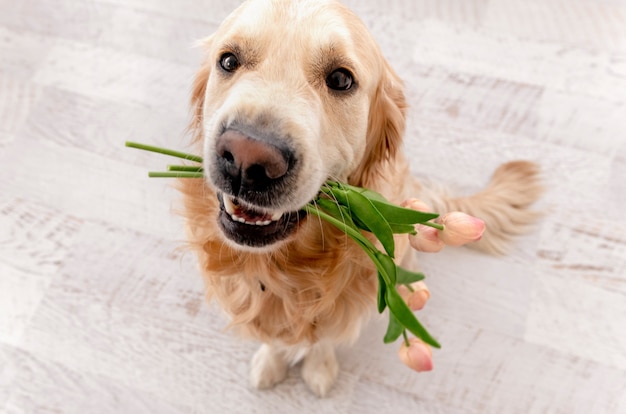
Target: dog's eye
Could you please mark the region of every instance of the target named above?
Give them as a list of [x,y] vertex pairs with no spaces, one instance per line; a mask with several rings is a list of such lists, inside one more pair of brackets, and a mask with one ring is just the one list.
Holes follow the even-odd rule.
[[352,87],[354,82],[352,74],[348,70],[343,68],[340,68],[333,71],[327,76],[326,81],[327,86],[331,89],[339,91],[344,91],[348,90]]
[[226,71],[228,72],[232,72],[239,68],[240,64],[238,59],[234,54],[230,53],[224,53],[220,58],[219,63],[221,68]]

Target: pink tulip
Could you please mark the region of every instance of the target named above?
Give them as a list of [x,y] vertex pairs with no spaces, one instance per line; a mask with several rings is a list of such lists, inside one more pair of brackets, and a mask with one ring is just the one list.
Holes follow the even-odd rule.
[[411,209],[424,212],[430,212],[431,210],[429,206],[427,204],[420,200],[415,198],[411,198],[404,201],[401,205],[402,207]]
[[[444,243],[439,238],[438,231],[434,228],[418,224],[414,227],[418,235],[409,236],[409,240],[411,245],[415,250],[423,252],[438,252],[444,247]],[[418,199],[412,198],[404,201],[400,206],[418,211],[427,212],[431,211],[430,207],[422,201]]]
[[410,338],[408,347],[404,340],[398,352],[398,355],[401,361],[410,368],[419,372],[433,370],[432,352],[430,347],[417,338]]
[[471,242],[480,240],[485,229],[485,223],[480,219],[461,212],[449,212],[435,221],[444,226],[444,230],[440,231],[438,236],[441,241],[447,245],[454,246],[459,246]]
[[410,284],[412,291],[405,285],[399,285],[397,288],[398,292],[407,304],[410,309],[414,311],[420,310],[423,308],[430,297],[430,292],[428,288],[424,282],[421,281]]
[[414,227],[418,234],[409,236],[409,241],[412,248],[418,251],[425,252],[439,252],[445,246],[444,242],[440,239],[438,230],[434,228],[419,224]]

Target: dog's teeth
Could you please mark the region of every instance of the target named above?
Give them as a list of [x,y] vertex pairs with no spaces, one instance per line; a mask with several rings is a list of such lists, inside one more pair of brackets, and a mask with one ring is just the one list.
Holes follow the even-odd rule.
[[233,203],[231,198],[228,195],[224,194],[223,197],[224,206],[227,213],[230,214],[235,220],[235,207]]
[[238,200],[223,193],[223,200],[224,208],[225,212],[229,214],[233,221],[250,225],[266,226],[281,219],[284,213],[280,212],[276,212],[271,215],[270,219],[265,220],[251,221],[246,221],[246,219],[237,215],[237,212],[240,207],[239,206]]

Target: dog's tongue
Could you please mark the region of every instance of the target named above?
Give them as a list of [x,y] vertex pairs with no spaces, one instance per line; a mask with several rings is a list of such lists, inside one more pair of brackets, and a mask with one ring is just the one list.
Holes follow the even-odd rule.
[[235,208],[235,212],[236,216],[244,219],[248,222],[267,221],[272,221],[272,215],[268,213],[257,211],[253,209],[238,204],[236,198],[233,202]]

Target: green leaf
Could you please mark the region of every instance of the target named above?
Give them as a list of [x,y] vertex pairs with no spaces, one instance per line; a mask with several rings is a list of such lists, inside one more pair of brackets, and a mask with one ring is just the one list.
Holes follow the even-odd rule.
[[394,315],[404,326],[408,330],[424,342],[436,348],[440,348],[440,345],[420,323],[399,294],[395,288],[391,289],[387,289],[385,296],[387,304],[390,310]]
[[321,188],[321,191],[328,195],[331,200],[335,200],[339,204],[349,207],[349,203],[347,195],[349,191],[340,186],[335,182],[327,182],[327,184]]
[[415,231],[415,227],[414,224],[411,224],[393,223],[390,222],[388,223],[394,234],[410,234],[415,235],[418,233]]
[[423,212],[398,206],[387,202],[383,202],[376,200],[371,200],[371,202],[385,219],[389,222],[400,224],[412,224],[423,223],[438,217],[440,216],[435,213]]
[[387,285],[387,289],[395,290],[394,288],[396,284],[396,272],[397,268],[395,263],[392,258],[385,254],[377,250],[375,252],[375,256],[378,262],[380,263],[379,272],[383,272],[388,277],[386,278],[383,277]]
[[401,335],[404,330],[404,327],[393,314],[394,313],[389,312],[389,321],[388,325],[387,330],[383,339],[384,343],[391,343],[397,340]]
[[385,310],[386,306],[385,294],[386,288],[386,284],[380,272],[377,273],[378,279],[378,293],[377,302],[378,312],[381,313]]
[[317,199],[315,204],[336,219],[343,222],[351,227],[355,229],[359,228],[353,221],[349,211],[346,207],[340,205],[336,202],[330,199],[320,197]]
[[365,197],[361,194],[353,191],[347,191],[347,197],[350,211],[357,217],[359,222],[366,225],[369,230],[376,236],[389,256],[394,257],[395,246],[395,242],[393,237],[393,233],[387,221],[376,208],[369,199]]
[[425,279],[424,274],[410,271],[400,266],[397,266],[396,271],[396,284],[409,284],[420,281]]
[[383,202],[388,202],[388,200],[381,194],[372,190],[364,188],[352,186],[348,184],[339,183],[341,186],[347,189],[361,194],[371,200],[375,200]]

